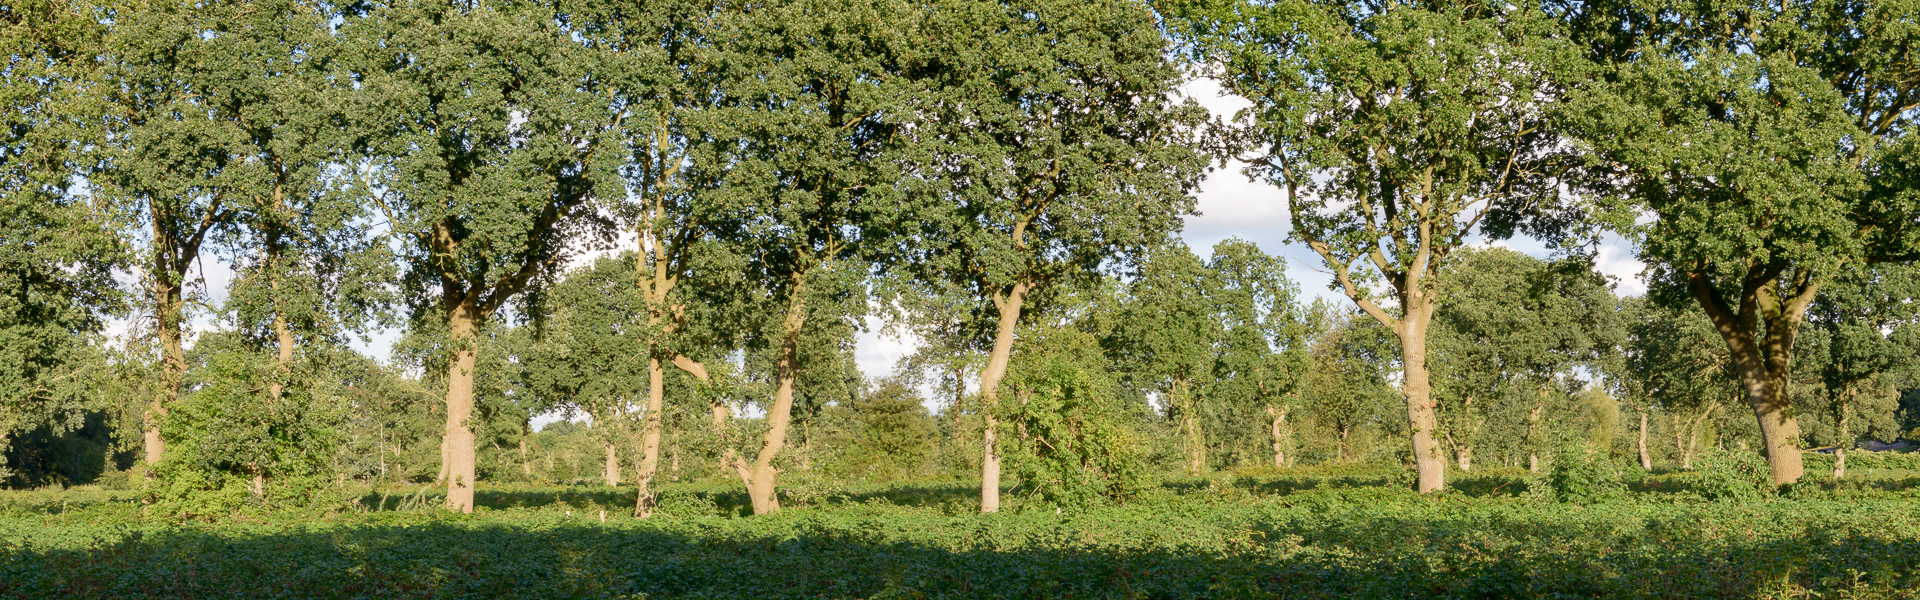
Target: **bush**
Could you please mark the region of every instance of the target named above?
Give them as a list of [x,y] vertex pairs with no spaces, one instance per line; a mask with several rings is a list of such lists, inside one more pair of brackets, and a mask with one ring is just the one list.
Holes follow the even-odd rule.
[[1697,469],[1687,479],[1690,488],[1707,500],[1718,502],[1746,502],[1772,497],[1776,492],[1770,469],[1766,461],[1755,453],[1723,450],[1715,447],[1709,447],[1696,458]]
[[1102,375],[1100,350],[1091,335],[1072,330],[1038,330],[1022,347],[1035,349],[1021,357],[1010,377],[998,409],[1005,419],[999,443],[1022,487],[1041,505],[1078,509],[1139,496],[1145,485],[1145,467],[1136,433],[1127,424],[1130,420],[1114,391],[1114,384]]
[[1554,500],[1565,503],[1584,504],[1600,503],[1616,500],[1625,495],[1626,487],[1622,477],[1622,469],[1600,450],[1587,444],[1571,444],[1559,448],[1549,469],[1545,483]]

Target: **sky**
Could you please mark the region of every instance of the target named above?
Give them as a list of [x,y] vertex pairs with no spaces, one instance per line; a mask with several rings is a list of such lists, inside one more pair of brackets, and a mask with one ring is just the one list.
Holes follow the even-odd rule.
[[[1285,242],[1290,230],[1289,217],[1279,189],[1264,182],[1251,182],[1241,171],[1246,165],[1236,162],[1208,172],[1196,194],[1198,214],[1187,218],[1178,237],[1199,256],[1206,259],[1215,244],[1233,237],[1255,243],[1264,252],[1287,259],[1287,276],[1298,285],[1305,303],[1319,297],[1343,305],[1350,301],[1329,286],[1333,278],[1323,270],[1319,258],[1304,246]],[[882,333],[884,323],[876,318],[867,319],[867,332],[858,335],[855,356],[858,368],[870,378],[889,375],[897,361],[912,352],[917,340]],[[1603,239],[1596,258],[1596,268],[1616,281],[1616,292],[1625,295],[1643,295],[1646,287],[1639,277],[1644,265],[1634,258],[1631,246],[1615,235]],[[1190,81],[1181,91],[1220,117],[1228,117],[1246,101],[1220,95],[1220,88],[1208,79]],[[205,278],[210,304],[219,305],[233,273],[226,263],[208,255],[195,270]],[[392,344],[399,336],[398,330],[375,331],[352,344],[358,351],[383,361],[390,357]],[[1479,244],[1509,248],[1545,259],[1550,251],[1535,240],[1518,238]],[[204,332],[214,326],[203,313],[192,322],[193,329]],[[554,414],[535,418],[535,429],[558,418]],[[109,333],[125,332],[125,321],[112,324]],[[598,252],[571,261],[579,265],[597,256]],[[631,235],[622,242],[631,246]]]

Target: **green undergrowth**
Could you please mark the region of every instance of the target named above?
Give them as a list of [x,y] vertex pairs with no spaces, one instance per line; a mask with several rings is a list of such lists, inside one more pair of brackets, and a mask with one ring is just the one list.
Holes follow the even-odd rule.
[[643,521],[626,518],[633,490],[591,486],[481,486],[474,515],[453,515],[434,509],[440,497],[425,487],[367,490],[347,507],[322,514],[243,514],[210,522],[157,517],[142,511],[139,494],[83,488],[0,494],[0,598],[1767,598],[1887,598],[1920,595],[1920,513],[1913,473],[1835,480],[1813,477],[1792,489],[1742,501],[1712,501],[1687,487],[1695,472],[1628,476],[1608,502],[1566,502],[1532,490],[1550,481],[1518,470],[1456,475],[1448,492],[1425,496],[1389,486],[1389,473],[1299,470],[1240,473],[1166,481],[1132,503],[1058,512],[1009,488],[1005,514],[973,515],[977,490],[965,482],[798,486],[782,498],[786,511],[767,517],[746,517],[744,494],[721,482],[665,485],[658,517]]

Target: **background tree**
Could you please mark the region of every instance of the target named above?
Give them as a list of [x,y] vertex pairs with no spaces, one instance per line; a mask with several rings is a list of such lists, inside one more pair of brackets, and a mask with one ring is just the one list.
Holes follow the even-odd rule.
[[1854,270],[1838,275],[1807,310],[1805,338],[1795,350],[1805,376],[1795,378],[1813,384],[1796,402],[1805,405],[1810,419],[1809,438],[1816,443],[1835,445],[1833,477],[1844,478],[1846,454],[1863,432],[1889,441],[1900,434],[1894,421],[1899,385],[1912,381],[1920,358],[1920,315],[1912,301],[1920,290],[1920,271],[1909,265],[1883,264]]
[[1738,396],[1726,350],[1704,315],[1686,308],[1649,305],[1642,319],[1631,326],[1626,367],[1633,378],[1641,382],[1651,403],[1667,415],[1682,468],[1690,468],[1702,427],[1716,410]]
[[[1800,430],[1790,393],[1794,342],[1810,305],[1834,276],[1870,263],[1912,259],[1913,197],[1904,174],[1886,162],[1903,142],[1915,116],[1916,58],[1907,50],[1920,40],[1912,5],[1855,3],[1775,4],[1747,1],[1709,6],[1677,2],[1631,3],[1601,2],[1561,9],[1593,60],[1610,68],[1602,80],[1575,99],[1583,133],[1607,168],[1590,181],[1619,204],[1621,229],[1637,240],[1656,301],[1698,303],[1728,346],[1748,404],[1759,424],[1775,484],[1791,483],[1801,478]],[[1644,226],[1624,226],[1646,211],[1658,217]]]
[[[1548,121],[1551,105],[1579,73],[1578,58],[1558,35],[1558,25],[1534,7],[1443,2],[1395,4],[1187,2],[1176,8],[1194,50],[1228,91],[1253,103],[1236,114],[1224,152],[1251,164],[1248,174],[1283,189],[1294,224],[1290,236],[1318,253],[1335,277],[1335,287],[1401,339],[1403,380],[1420,492],[1433,492],[1444,487],[1444,461],[1435,437],[1439,432],[1428,367],[1428,332],[1454,252],[1476,235],[1502,239],[1520,229],[1549,240],[1563,234],[1567,216],[1559,188],[1568,148]],[[1384,304],[1369,285],[1383,277],[1391,304]]]
[[1390,419],[1393,390],[1388,378],[1395,359],[1387,336],[1392,334],[1371,321],[1317,300],[1308,312],[1315,321],[1315,336],[1307,343],[1311,368],[1303,386],[1303,403],[1316,428],[1331,436],[1333,462],[1346,462],[1354,459],[1349,437],[1361,428]]
[[368,165],[363,172],[370,199],[380,208],[393,236],[402,238],[403,282],[417,331],[438,337],[437,369],[446,371],[446,427],[444,453],[449,508],[470,513],[475,473],[475,438],[468,422],[474,411],[474,379],[483,328],[508,301],[546,286],[569,251],[606,232],[606,223],[588,208],[623,157],[619,151],[601,151],[624,116],[597,75],[598,53],[576,41],[555,14],[535,5],[480,3],[467,7],[399,2],[372,7],[364,18],[350,20],[339,29],[357,52],[352,66],[360,95],[356,108]]
[[998,511],[1000,457],[997,453],[999,386],[1007,373],[1030,294],[1047,287],[1081,285],[1104,270],[1116,268],[1179,227],[1177,219],[1192,210],[1188,193],[1198,177],[1201,161],[1184,138],[1201,114],[1198,107],[1174,96],[1180,78],[1146,4],[1132,0],[1074,1],[1051,0],[991,1],[960,0],[937,4],[918,49],[928,72],[915,107],[924,117],[912,134],[922,141],[916,172],[939,204],[920,216],[934,245],[917,263],[913,276],[934,289],[969,289],[975,305],[974,324],[989,355],[978,380],[984,418],[981,511]]
[[1126,298],[1114,320],[1114,330],[1105,338],[1113,353],[1126,356],[1126,377],[1137,380],[1157,395],[1166,408],[1167,418],[1176,423],[1187,472],[1194,475],[1210,470],[1206,432],[1202,430],[1204,405],[1213,382],[1214,362],[1224,334],[1224,325],[1212,306],[1221,285],[1220,279],[1182,244],[1173,243],[1154,249],[1126,290]]

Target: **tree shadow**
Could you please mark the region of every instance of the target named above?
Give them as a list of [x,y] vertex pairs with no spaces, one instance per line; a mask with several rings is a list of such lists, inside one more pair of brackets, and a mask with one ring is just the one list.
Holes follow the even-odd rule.
[[1143,522],[1127,524],[1129,536],[1102,522],[1035,515],[936,520],[905,516],[861,519],[806,511],[777,518],[592,522],[550,518],[511,522],[447,520],[397,525],[145,529],[82,541],[54,536],[42,544],[12,543],[0,556],[0,597],[143,598],[261,597],[272,598],[1278,598],[1754,598],[1781,592],[1853,593],[1855,597],[1904,597],[1920,589],[1920,544],[1913,535],[1898,538],[1818,531],[1766,540],[1710,539],[1677,531],[1606,532],[1603,528],[1527,523],[1487,529],[1484,524],[1393,516],[1256,520],[1241,535],[1193,535]]

